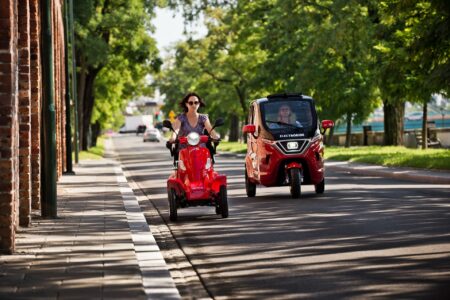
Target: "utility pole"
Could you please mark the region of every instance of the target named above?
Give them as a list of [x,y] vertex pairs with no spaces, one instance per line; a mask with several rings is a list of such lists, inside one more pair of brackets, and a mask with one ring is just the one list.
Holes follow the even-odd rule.
[[41,4],[43,16],[42,21],[43,45],[42,57],[43,63],[43,90],[44,94],[43,101],[43,152],[44,160],[42,194],[42,216],[45,218],[57,218],[57,199],[56,176],[56,122],[54,100],[54,80],[53,65],[54,61],[53,56],[52,31],[51,4],[51,0],[41,0]]
[[72,157],[72,140],[71,117],[71,100],[70,83],[69,60],[69,54],[68,50],[69,38],[69,26],[68,5],[68,1],[66,0],[63,5],[64,5],[64,23],[65,31],[64,29],[65,36],[64,40],[65,58],[65,67],[66,71],[65,73],[66,81],[65,79],[66,87],[66,97],[65,101],[66,111],[66,122],[65,126],[66,140],[66,175],[75,175],[73,170]]
[[75,155],[75,163],[79,163],[79,127],[78,108],[77,83],[76,64],[75,45],[74,28],[73,5],[73,0],[69,0],[69,29],[71,37],[70,39],[71,43],[72,59],[72,72],[71,70],[72,78],[72,90],[74,105],[74,119],[75,129],[74,133]]

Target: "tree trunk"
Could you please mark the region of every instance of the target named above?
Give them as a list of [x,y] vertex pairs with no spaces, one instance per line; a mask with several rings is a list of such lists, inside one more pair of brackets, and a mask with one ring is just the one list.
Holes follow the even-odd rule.
[[84,92],[82,100],[83,100],[83,114],[81,126],[80,131],[82,132],[81,145],[82,150],[88,150],[90,144],[88,140],[89,138],[88,133],[91,123],[91,119],[94,103],[94,85],[95,79],[100,69],[89,69],[86,75]]
[[347,122],[346,131],[346,137],[345,146],[346,148],[350,147],[351,143],[351,131],[352,119],[352,115],[351,113],[347,113],[347,117],[346,124]]
[[[238,113],[237,115],[233,115],[232,120],[232,126],[230,130],[230,137],[230,141],[238,141],[241,133],[239,126],[239,118]],[[244,117],[246,120],[247,116],[248,108],[246,104],[246,91],[245,87],[243,88],[238,87],[240,86],[235,86],[236,93],[237,93]],[[233,122],[235,122],[235,128],[233,128]],[[233,121],[234,117],[237,120]],[[234,140],[231,140],[232,136]]]
[[238,115],[234,113],[234,114],[231,115],[231,124],[230,129],[229,140],[230,142],[234,142],[238,141],[239,137],[239,119]]
[[84,60],[80,57],[81,58],[77,58],[77,62],[80,62],[81,69],[80,72],[76,72],[77,77],[78,89],[77,93],[78,97],[78,133],[79,143],[81,144],[83,139],[85,139],[85,132],[83,129],[83,123],[84,115],[83,117],[84,106],[83,108],[84,102],[84,98],[86,79],[86,68],[84,62]]
[[325,145],[330,146],[331,146],[335,143],[333,143],[334,131],[334,127],[333,127],[329,129],[328,136],[326,136],[325,143]]
[[423,111],[422,130],[422,149],[427,149],[428,145],[428,139],[427,120],[427,101],[425,101],[423,107]]
[[388,101],[383,101],[384,119],[384,145],[393,145],[398,146],[403,145],[403,135],[404,119],[405,104],[404,102],[398,103],[391,103]]
[[99,135],[101,130],[100,123],[97,121],[96,123],[91,125],[91,133],[92,131],[91,138],[91,147],[95,147],[97,142],[97,139]]

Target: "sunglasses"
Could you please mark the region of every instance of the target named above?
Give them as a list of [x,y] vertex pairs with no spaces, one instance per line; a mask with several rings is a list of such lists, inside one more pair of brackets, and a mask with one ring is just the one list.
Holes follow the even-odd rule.
[[187,102],[187,103],[192,106],[193,105],[198,105],[199,103],[199,101],[191,101]]

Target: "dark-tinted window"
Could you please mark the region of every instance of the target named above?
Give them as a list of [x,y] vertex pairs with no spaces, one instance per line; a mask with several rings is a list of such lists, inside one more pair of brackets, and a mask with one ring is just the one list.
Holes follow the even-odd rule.
[[262,116],[264,125],[269,131],[276,133],[283,131],[284,132],[300,132],[304,133],[306,138],[313,135],[317,126],[317,119],[315,115],[315,112],[312,101],[301,99],[290,98],[288,99],[283,99],[271,100],[267,102],[261,103]]

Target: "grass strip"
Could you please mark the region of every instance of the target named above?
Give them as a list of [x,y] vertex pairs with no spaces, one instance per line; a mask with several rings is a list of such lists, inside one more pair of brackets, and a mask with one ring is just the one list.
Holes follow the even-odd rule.
[[98,137],[96,146],[90,148],[86,151],[80,151],[79,154],[79,159],[82,160],[98,160],[103,158],[104,152],[104,143],[105,137],[103,136],[99,136],[101,137]]
[[[401,167],[408,167],[425,169],[450,170],[450,149],[429,149],[425,150],[419,149],[411,149],[400,146],[364,146],[359,147],[352,147],[348,148],[340,147],[325,147],[325,159],[375,164],[377,165]],[[218,147],[218,151],[238,153],[246,153],[247,149],[246,144],[238,142],[227,142],[223,141]]]

